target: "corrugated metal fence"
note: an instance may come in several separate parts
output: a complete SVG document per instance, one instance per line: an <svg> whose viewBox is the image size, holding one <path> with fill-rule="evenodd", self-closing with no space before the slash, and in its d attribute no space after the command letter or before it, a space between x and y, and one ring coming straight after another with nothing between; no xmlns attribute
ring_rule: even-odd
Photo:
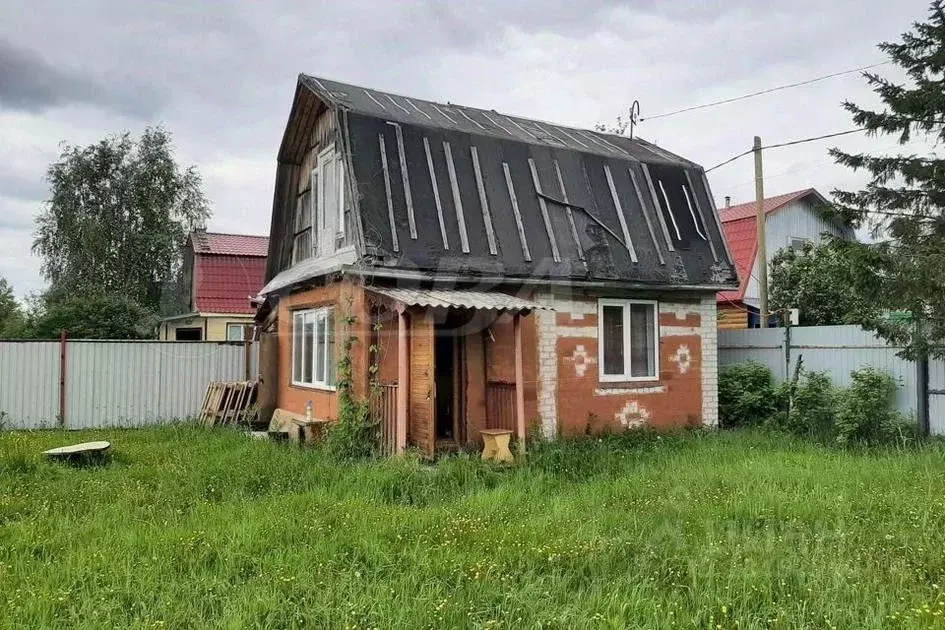
<svg viewBox="0 0 945 630"><path fill-rule="evenodd" d="M247 345L237 342L184 342L69 340L64 343L48 341L0 341L0 428L27 429L62 427L75 429L112 426L140 426L196 416L199 412L208 382L220 380L245 380L248 367L250 376L257 374L257 344Z"/></svg>
<svg viewBox="0 0 945 630"><path fill-rule="evenodd" d="M836 386L849 386L851 372L864 367L874 367L890 374L900 382L896 403L898 409L906 413L914 414L918 407L916 363L895 356L902 348L889 345L872 333L857 326L823 326L719 331L719 365L724 366L751 360L768 366L780 382L792 376L799 357L803 356L803 365L806 370L827 372ZM930 413L930 431L937 434L945 433L945 413L938 413L934 392L945 388L945 364L940 361L929 361Z"/></svg>

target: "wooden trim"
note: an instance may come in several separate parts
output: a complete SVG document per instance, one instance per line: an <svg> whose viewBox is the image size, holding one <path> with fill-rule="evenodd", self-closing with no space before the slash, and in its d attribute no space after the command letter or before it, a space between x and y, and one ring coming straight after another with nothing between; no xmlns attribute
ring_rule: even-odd
<svg viewBox="0 0 945 630"><path fill-rule="evenodd" d="M401 454L405 452L407 441L408 408L409 382L410 374L408 356L408 317L406 312L402 310L398 314L398 376L397 399L397 416L395 446L396 453Z"/></svg>
<svg viewBox="0 0 945 630"><path fill-rule="evenodd" d="M525 436L525 411L524 388L524 371L523 352L522 329L521 323L522 315L517 312L513 317L513 324L515 367L516 422L516 434L520 441L519 447L524 453Z"/></svg>

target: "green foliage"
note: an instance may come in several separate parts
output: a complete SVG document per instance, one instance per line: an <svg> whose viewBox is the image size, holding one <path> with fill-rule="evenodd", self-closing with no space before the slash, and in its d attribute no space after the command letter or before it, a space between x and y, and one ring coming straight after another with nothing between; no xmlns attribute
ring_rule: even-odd
<svg viewBox="0 0 945 630"><path fill-rule="evenodd" d="M770 307L772 311L794 308L799 309L800 325L807 326L850 324L859 324L878 315L873 297L876 275L863 273L864 267L851 265L851 250L859 250L858 244L852 244L841 239L828 239L817 245L808 244L802 253L795 252L792 248L784 248L778 251L772 261L769 274L769 291Z"/></svg>
<svg viewBox="0 0 945 630"><path fill-rule="evenodd" d="M46 171L51 195L36 222L37 236L33 245L34 252L42 257L42 271L55 293L66 297L103 294L123 297L155 313L160 311L164 291L176 282L182 263L182 244L191 230L204 224L209 215L209 208L201 188L201 178L194 167L183 169L176 163L170 134L161 127L147 128L138 139L127 133L110 137L86 147L66 146L59 157Z"/></svg>
<svg viewBox="0 0 945 630"><path fill-rule="evenodd" d="M368 458L378 454L378 426L370 414L370 400L356 400L353 391L353 368L351 354L354 346L359 339L348 331L356 321L355 317L348 315L344 321L346 335L342 348L342 353L337 363L336 380L336 387L338 402L338 417L336 421L329 424L323 447L334 459L341 461L352 461Z"/></svg>
<svg viewBox="0 0 945 630"><path fill-rule="evenodd" d="M1 432L0 441L0 628L645 628L936 628L943 613L945 506L940 495L945 449L936 442L903 452L886 449L840 452L783 436L754 431L698 432L668 436L648 433L551 443L516 467L493 467L469 456L448 457L433 467L411 457L340 465L321 452L248 439L238 432L181 426L130 430ZM40 452L67 442L109 439L115 456L109 466L83 470L45 461Z"/></svg>
<svg viewBox="0 0 945 630"><path fill-rule="evenodd" d="M865 109L851 102L843 104L856 124L872 136L893 136L902 146L913 140L924 140L931 149L926 155L908 154L849 154L834 148L830 153L839 163L869 175L867 185L860 191L834 191L839 215L853 225L869 226L884 242L877 246L859 245L860 252L879 251L883 260L871 261L871 255L851 257L850 262L872 273L878 285L872 296L878 309L910 311L916 317L917 325L878 319L868 322L867 326L892 343L904 347L902 355L908 358L945 355L945 239L945 159L934 151L945 139L945 101L942 97L942 60L945 56L945 1L935 0L931 4L926 22L918 22L896 42L883 42L878 47L897 67L892 80L871 72L864 75L883 105L876 109Z"/></svg>
<svg viewBox="0 0 945 630"><path fill-rule="evenodd" d="M13 288L9 284L5 278L0 277L0 339L8 339L19 338L25 335L27 324L26 317L13 292Z"/></svg>
<svg viewBox="0 0 945 630"><path fill-rule="evenodd" d="M719 373L718 395L719 401L719 415L720 427L731 428L749 426L758 426L766 422L776 410L775 390L772 373L767 367L755 362L746 362L724 367Z"/></svg>
<svg viewBox="0 0 945 630"><path fill-rule="evenodd" d="M851 373L852 383L840 396L836 419L837 441L841 444L863 444L870 445L894 443L915 438L916 433L915 424L911 419L893 409L894 398L899 386L893 377L886 373L873 368L865 368Z"/></svg>
<svg viewBox="0 0 945 630"><path fill-rule="evenodd" d="M779 389L778 399L785 409L772 417L771 424L775 427L802 437L825 443L832 441L836 435L834 423L837 411L838 399L837 392L827 373L802 371L798 376L796 383L783 383Z"/></svg>
<svg viewBox="0 0 945 630"><path fill-rule="evenodd" d="M154 314L127 297L116 295L95 294L86 296L76 295L63 297L47 296L40 311L35 314L29 330L29 336L33 338L46 339L58 338L61 330L67 330L70 338L87 339L146 339L154 337L157 320Z"/></svg>

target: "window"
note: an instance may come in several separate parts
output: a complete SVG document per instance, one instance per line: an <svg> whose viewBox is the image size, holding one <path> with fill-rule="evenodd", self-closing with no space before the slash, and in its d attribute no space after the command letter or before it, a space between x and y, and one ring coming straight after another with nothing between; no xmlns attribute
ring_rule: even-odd
<svg viewBox="0 0 945 630"><path fill-rule="evenodd" d="M600 381L612 381L651 380L658 378L658 330L657 305L656 301L603 299L599 301L599 345L600 349L599 370Z"/></svg>
<svg viewBox="0 0 945 630"><path fill-rule="evenodd" d="M323 230L334 227L337 234L343 235L345 230L344 183L344 169L341 155L336 152L334 146L330 146L319 154L316 167L318 178L322 185L318 192L317 200L316 223L318 228Z"/></svg>
<svg viewBox="0 0 945 630"><path fill-rule="evenodd" d="M317 180L313 171L310 188L297 197L294 221L294 235L292 257L292 265L312 256L314 252L314 230L312 218L312 200Z"/></svg>
<svg viewBox="0 0 945 630"><path fill-rule="evenodd" d="M807 244L811 243L811 239L800 237L789 237L789 247L796 253L803 253L805 248Z"/></svg>
<svg viewBox="0 0 945 630"><path fill-rule="evenodd" d="M292 384L334 390L335 378L334 316L331 307L313 310L297 311L293 313L292 346Z"/></svg>
<svg viewBox="0 0 945 630"><path fill-rule="evenodd" d="M246 341L251 335L247 329L248 327L251 331L251 326L239 323L228 323L226 331L227 333L227 341Z"/></svg>

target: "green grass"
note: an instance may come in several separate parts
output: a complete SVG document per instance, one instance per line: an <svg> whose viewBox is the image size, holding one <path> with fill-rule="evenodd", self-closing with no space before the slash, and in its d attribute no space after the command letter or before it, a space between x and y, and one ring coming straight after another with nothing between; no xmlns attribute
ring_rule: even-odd
<svg viewBox="0 0 945 630"><path fill-rule="evenodd" d="M321 454L250 440L232 432L173 427L162 429L0 434L0 627L141 628L290 627L667 628L883 628L945 626L945 450L935 444L913 452L841 452L755 432L656 437L646 434L546 446L531 452L527 466L498 469L460 455L431 468L406 460L344 466L329 463ZM69 441L111 439L115 457L108 467L75 468L42 460L40 451Z"/></svg>

